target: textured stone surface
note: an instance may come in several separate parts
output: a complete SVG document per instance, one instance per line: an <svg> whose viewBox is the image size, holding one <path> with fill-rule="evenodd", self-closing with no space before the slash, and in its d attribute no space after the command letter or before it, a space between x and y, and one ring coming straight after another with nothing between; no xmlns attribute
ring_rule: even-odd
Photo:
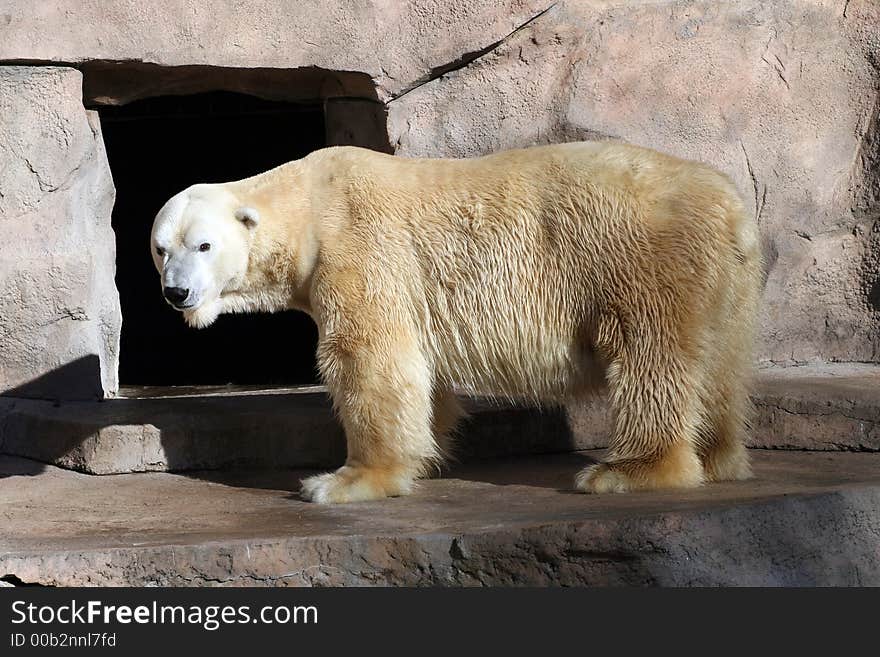
<svg viewBox="0 0 880 657"><path fill-rule="evenodd" d="M386 0L353 3L347 0L283 3L270 0L242 3L194 0L145 6L140 0L89 0L73 3L54 0L36 5L28 0L8 0L0 6L0 61L84 62L94 60L141 62L169 67L196 65L239 68L293 68L306 67L366 73L377 82L385 97L429 77L433 71L501 39L548 7L547 0L432 0L409 3Z"/></svg>
<svg viewBox="0 0 880 657"><path fill-rule="evenodd" d="M78 71L66 68L0 67L0 235L0 346L0 391L21 396L95 398L116 390L118 339L121 320L118 297L114 282L115 243L109 220L115 194L96 114L84 110L81 99L82 78Z"/></svg>
<svg viewBox="0 0 880 657"><path fill-rule="evenodd" d="M794 368L771 368L764 371L758 380L755 394L756 420L750 443L754 447L793 449L826 450L880 451L880 367L861 364L819 365Z"/></svg>
<svg viewBox="0 0 880 657"><path fill-rule="evenodd" d="M713 485L694 491L591 496L569 492L574 471L591 461L587 453L463 467L447 478L427 481L413 497L324 508L299 501L293 492L304 471L220 476L205 472L188 477L158 473L98 478L49 468L42 472L33 462L5 457L0 465L0 575L17 582L62 585L818 585L880 585L880 454L761 452L755 455L757 476L753 481Z"/></svg>
<svg viewBox="0 0 880 657"><path fill-rule="evenodd" d="M322 388L278 390L260 393L238 392L171 398L113 399L100 402L54 402L0 398L0 452L17 455L91 474L253 467L264 468L295 467L336 467L345 460L345 436L332 411L330 401ZM510 455L570 451L584 444L592 446L603 439L587 433L579 441L571 434L563 411L541 411L470 401L472 415L462 426L455 456L464 460Z"/></svg>
<svg viewBox="0 0 880 657"><path fill-rule="evenodd" d="M190 397L105 400L101 402L51 402L31 400L0 399L0 451L93 474L228 468L335 467L345 459L344 434L333 416L329 400L321 388L247 392L218 390ZM771 368L763 371L756 382L756 413L749 442L752 447L823 450L880 451L880 367L872 365L839 364L792 368ZM465 400L472 416L461 425L455 451L458 460L465 462L502 456L565 452L606 447L610 431L610 414L600 398L592 404L575 405L566 412L513 407L481 400Z"/></svg>
<svg viewBox="0 0 880 657"><path fill-rule="evenodd" d="M747 440L748 447L777 449L866 451L880 452L880 366L866 363L820 363L795 367L770 366L759 370L755 377L752 398L755 410ZM578 449L606 448L611 425L610 413L604 401L600 399L592 404L577 404L567 409L567 423L571 433L571 442Z"/></svg>
<svg viewBox="0 0 880 657"><path fill-rule="evenodd" d="M344 437L322 388L250 392L218 392L194 397L103 400L99 402L61 402L0 398L0 453L19 455L87 473L106 474L132 472L253 467L334 467L343 461L345 453ZM756 381L754 399L756 411L748 443L752 447L783 449L880 451L880 367L866 364L835 364L764 369ZM514 455L537 454L607 447L612 418L601 397L592 403L573 405L565 411L550 409L542 411L477 400L465 400L471 411L471 417L461 425L456 445L456 457L462 461Z"/></svg>
<svg viewBox="0 0 880 657"><path fill-rule="evenodd" d="M0 400L6 406L5 421L1 424L3 451L94 474L232 467L317 467L344 460L345 448L341 429L335 421L324 393L289 393L169 399L114 399L101 402L70 402L59 404L27 400Z"/></svg>
<svg viewBox="0 0 880 657"><path fill-rule="evenodd" d="M289 68L235 68L219 66L192 65L169 67L138 62L119 62L91 61L78 65L83 74L83 101L88 106L122 105L139 99L158 96L194 94L221 90L251 95L270 100L310 102L350 98L385 105L377 100L377 90L373 81L367 74L360 72L329 70L315 67ZM386 129L383 121L382 135L387 142Z"/></svg>
<svg viewBox="0 0 880 657"><path fill-rule="evenodd" d="M383 152L392 152L387 136L386 125L386 108L384 104L374 101L349 98L330 98L324 103L327 145L352 145L364 147Z"/></svg>

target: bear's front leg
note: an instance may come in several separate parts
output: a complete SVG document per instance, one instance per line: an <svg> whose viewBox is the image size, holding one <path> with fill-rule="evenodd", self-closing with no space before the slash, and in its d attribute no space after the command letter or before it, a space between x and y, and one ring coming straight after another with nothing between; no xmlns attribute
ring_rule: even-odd
<svg viewBox="0 0 880 657"><path fill-rule="evenodd" d="M320 503L341 503L404 495L411 492L415 480L424 474L427 464L440 458L431 430L431 397L432 379L427 361L420 351L414 332L398 325L392 328L373 325L367 330L354 332L350 326L323 337L318 348L319 366L345 430L348 454L345 465L334 472L308 478L302 482L302 494L305 499Z"/></svg>

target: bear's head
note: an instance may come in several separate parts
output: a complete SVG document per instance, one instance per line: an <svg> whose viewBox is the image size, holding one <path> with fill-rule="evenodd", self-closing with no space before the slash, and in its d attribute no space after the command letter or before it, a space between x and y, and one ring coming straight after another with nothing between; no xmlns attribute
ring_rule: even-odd
<svg viewBox="0 0 880 657"><path fill-rule="evenodd" d="M162 207L155 218L151 234L151 250L154 263L160 274L163 294L167 302L175 309L182 312L187 323L198 328L210 325L221 312L221 296L239 289L247 271L250 247L254 231L259 221L259 213L253 208L242 205L233 193L221 185L202 184L193 186L174 196Z"/></svg>

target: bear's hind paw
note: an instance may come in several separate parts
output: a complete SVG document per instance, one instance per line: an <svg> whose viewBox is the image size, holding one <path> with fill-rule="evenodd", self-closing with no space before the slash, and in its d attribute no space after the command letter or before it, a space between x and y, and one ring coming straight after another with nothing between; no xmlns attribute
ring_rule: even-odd
<svg viewBox="0 0 880 657"><path fill-rule="evenodd" d="M588 493L621 493L638 490L681 489L698 487L704 483L705 477L703 467L695 453L685 446L684 448L670 449L662 459L646 458L617 460L591 465L582 470L577 476L575 484L578 489Z"/></svg>

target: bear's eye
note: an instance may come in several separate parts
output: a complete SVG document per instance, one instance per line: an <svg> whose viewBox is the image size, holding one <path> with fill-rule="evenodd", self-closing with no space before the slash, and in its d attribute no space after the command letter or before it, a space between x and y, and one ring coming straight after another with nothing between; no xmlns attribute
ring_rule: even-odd
<svg viewBox="0 0 880 657"><path fill-rule="evenodd" d="M204 252L209 251L211 247L210 243L205 242L199 245L199 250L200 252Z"/></svg>
<svg viewBox="0 0 880 657"><path fill-rule="evenodd" d="M165 253L165 249L161 247L157 246L155 250L156 254L160 257L164 257Z"/></svg>

